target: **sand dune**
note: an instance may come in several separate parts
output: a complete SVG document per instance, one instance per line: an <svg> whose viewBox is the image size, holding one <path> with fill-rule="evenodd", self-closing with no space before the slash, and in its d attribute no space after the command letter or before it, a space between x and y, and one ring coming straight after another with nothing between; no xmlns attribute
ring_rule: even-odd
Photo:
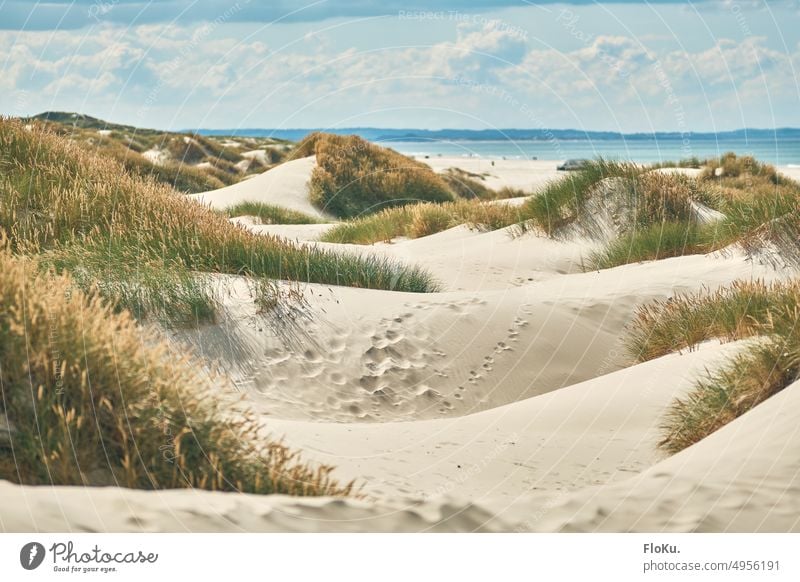
<svg viewBox="0 0 800 582"><path fill-rule="evenodd" d="M216 190L189 196L192 198L215 209L223 209L241 202L258 202L275 205L302 212L317 218L324 219L329 218L312 205L308 198L307 185L312 171L316 164L314 155L309 157L290 161L279 165L253 178Z"/></svg>
<svg viewBox="0 0 800 582"><path fill-rule="evenodd" d="M320 423L271 420L268 428L319 461L336 464L343 477L356 478L363 475L367 482L364 492L378 499L405 497L428 499L455 493L471 500L480 500L499 512L528 492L544 491L558 495L587 486L625 480L660 461L662 454L656 451L659 418L673 398L685 394L699 374L737 351L738 345L718 346L715 342L687 355L672 355L539 396L525 399L474 414L446 419L411 422L373 423L365 425Z"/></svg>
<svg viewBox="0 0 800 582"><path fill-rule="evenodd" d="M407 420L452 417L500 406L602 375L629 364L619 339L636 305L656 299L666 299L676 293L720 286L738 279L774 279L781 275L769 267L757 265L731 250L727 255L689 256L601 271L558 276L553 270L543 275L538 283L513 284L519 265L510 265L495 281L506 286L490 290L482 277L474 276L468 290L425 295L309 285L305 292L309 317L301 313L282 318L280 323L260 323L247 291L236 279L226 278L230 313L220 325L193 331L181 340L193 344L209 361L216 361L253 400L260 409L274 417L334 422ZM457 272L479 274L474 266L458 268ZM532 249L542 239L526 241ZM417 257L430 256L425 248Z"/></svg>
<svg viewBox="0 0 800 582"><path fill-rule="evenodd" d="M192 491L145 492L114 488L22 487L0 482L0 493L6 501L2 524L4 531L577 531L800 531L800 440L793 415L786 413L800 405L799 382L696 445L629 478L626 473L658 460L646 438L652 435L652 422L667 396L685 390L689 377L737 346L709 347L687 355L673 355L581 385L494 411L474 416L473 433L461 418L437 431L425 426L448 421L416 422L424 438L408 440L409 423L381 425L397 438L388 445L401 453L388 482L426 483L434 489L417 496L355 500L246 495ZM392 454L351 435L351 454L342 461L353 468L370 466L377 471ZM294 437L297 441L324 442L322 432L331 425L309 425L319 432ZM451 444L451 453L440 440L464 436L469 447ZM598 413L590 407L603 398L611 400ZM535 491L541 475L552 489ZM611 482L600 486L580 486L597 478ZM419 468L406 462L415 455L424 459ZM466 489L481 498L452 493ZM563 477L550 464L567 467ZM368 475L382 486L380 475ZM559 429L555 439L547 427ZM498 435L492 422L502 423ZM326 449L313 453L324 458ZM576 450L587 456L582 463ZM430 461L428 451L439 454Z"/></svg>
<svg viewBox="0 0 800 582"><path fill-rule="evenodd" d="M585 239L555 240L533 234L514 237L510 229L482 233L460 226L428 237L364 246L312 242L331 225L247 225L250 229L350 252L386 257L428 268L444 287L440 293L418 294L314 285L281 287L303 296L303 303L286 303L267 316L257 314L246 280L231 275L216 278L224 305L218 324L169 333L178 354L191 345L206 367L224 373L265 422L265 430L304 451L307 458L337 466L336 477L362 480L364 499L298 498L189 491L134 491L116 488L21 487L0 481L4 505L0 529L14 531L800 531L800 434L791 413L800 403L799 382L697 444L668 459L657 450L659 423L672 399L686 393L706 370L713 370L747 344L707 342L695 350L633 365L620 340L637 305L683 292L717 288L738 279L776 280L791 274L750 259L737 249L628 265L598 272L583 272L586 259L602 243ZM322 217L308 202L306 188L314 157L289 162L246 182L195 197L217 209L246 200L276 204ZM472 172L487 172L487 186L532 188L556 176L554 162L514 161L452 160L424 160L440 172L452 164Z"/></svg>

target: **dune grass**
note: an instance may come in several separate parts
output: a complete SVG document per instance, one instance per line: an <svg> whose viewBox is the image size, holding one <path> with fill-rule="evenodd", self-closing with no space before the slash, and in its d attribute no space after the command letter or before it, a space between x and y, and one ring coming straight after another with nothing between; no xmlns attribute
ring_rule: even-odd
<svg viewBox="0 0 800 582"><path fill-rule="evenodd" d="M739 281L713 292L702 292L683 295L664 301L659 301L639 307L628 331L626 345L630 354L639 361L646 361L677 350L691 348L703 341L716 338L733 341L761 334L766 328L771 333L790 334L800 308L800 280L767 284L761 281Z"/></svg>
<svg viewBox="0 0 800 582"><path fill-rule="evenodd" d="M197 362L175 356L168 346L135 324L127 312L116 313L94 294L83 294L66 275L41 274L36 266L5 251L0 252L0 372L1 409L11 425L10 448L0 453L0 478L29 485L115 485L143 489L196 488L212 490L305 495L350 495L354 484L339 484L330 475L331 467L309 465L280 443L264 437L254 416L246 411L236 414L214 395L216 387Z"/></svg>
<svg viewBox="0 0 800 582"><path fill-rule="evenodd" d="M707 159L702 159L696 156L690 156L692 157L675 160L668 160L652 164L650 167L655 169L662 168L678 168L701 169L707 164Z"/></svg>
<svg viewBox="0 0 800 582"><path fill-rule="evenodd" d="M591 253L586 263L589 270L601 270L632 263L663 259L694 254L705 254L726 246L733 238L723 239L723 231L714 225L699 225L691 220L686 222L666 222L649 226L620 236L610 241L599 251Z"/></svg>
<svg viewBox="0 0 800 582"><path fill-rule="evenodd" d="M735 358L727 366L698 382L691 394L673 401L661 425L663 437L659 444L662 449L670 453L676 453L706 437L796 381L800 372L800 349L796 334L789 338L780 336L770 337Z"/></svg>
<svg viewBox="0 0 800 582"><path fill-rule="evenodd" d="M255 218L262 224L278 224L287 225L310 224L319 224L321 221L302 212L264 203L256 202L242 202L224 209L224 213L229 217L233 217L250 216Z"/></svg>
<svg viewBox="0 0 800 582"><path fill-rule="evenodd" d="M43 271L68 272L74 285L86 293L95 292L117 311L127 310L140 322L156 323L168 328L195 326L216 321L219 304L219 298L209 274L190 272L181 261L173 259L161 259L148 252L140 252L136 247L115 241L102 245L88 241L82 244L74 244L49 250L38 257L40 267Z"/></svg>
<svg viewBox="0 0 800 582"><path fill-rule="evenodd" d="M739 281L715 291L688 294L639 307L627 333L626 346L631 356L641 362L679 350L692 348L701 342L713 339L731 341L758 337L759 339L720 370L709 374L698 382L690 394L673 402L662 423L663 438L659 445L668 452L675 453L707 436L798 379L800 366L800 280L789 280L769 284L759 281Z"/></svg>
<svg viewBox="0 0 800 582"><path fill-rule="evenodd" d="M781 177L774 166L761 162L750 156L739 156L733 152L727 152L720 157L706 160L701 177L707 180L718 178L723 180L727 180L739 178L747 180L761 181L765 180L777 185L789 180Z"/></svg>
<svg viewBox="0 0 800 582"><path fill-rule="evenodd" d="M600 160L546 187L539 196L532 197L520 211L527 219L516 227L518 235L534 228L552 236L583 234L591 237L608 236L608 224L612 223L616 235L610 238L603 249L591 256L587 266L592 269L603 269L636 262L712 252L737 243L753 255L772 245L780 247L783 256L800 266L800 220L795 219L800 210L800 184L778 174L774 167L747 157L726 154L718 160L711 160L697 181L681 175L652 172L645 168ZM717 213L715 219L701 218L703 206Z"/></svg>
<svg viewBox="0 0 800 582"><path fill-rule="evenodd" d="M420 202L441 202L453 200L453 195L444 180L433 172L426 164L413 160L390 149L381 147L355 136L341 136L315 132L303 140L294 151L293 157L316 155L317 164L311 176L309 187L312 202L322 210L340 218L350 218L377 212L386 208Z"/></svg>
<svg viewBox="0 0 800 582"><path fill-rule="evenodd" d="M581 168L547 184L542 190L528 200L524 206L523 212L530 224L550 235L579 219L584 213L584 209L596 186L602 181L609 178L631 178L640 174L642 170L635 165L610 161L601 158L587 163Z"/></svg>
<svg viewBox="0 0 800 582"><path fill-rule="evenodd" d="M245 176L262 172L283 159L285 143L268 138L243 138L234 141L229 138L204 136L192 133L176 133L115 124L87 116L61 112L48 112L23 120L27 123L40 125L74 142L86 150L101 156L110 157L122 164L129 172L164 183L184 193L197 193L215 189L238 182ZM157 163L141 155L148 151L159 151L163 158ZM264 160L245 156L247 150L264 150Z"/></svg>
<svg viewBox="0 0 800 582"><path fill-rule="evenodd" d="M417 267L407 267L385 258L365 257L292 244L276 237L257 235L231 224L225 217L187 199L168 187L126 172L113 160L93 155L63 139L36 128L28 131L17 121L1 120L0 128L0 227L6 231L13 251L33 253L74 244L104 246L132 246L143 257L182 264L189 271L245 274L297 281L414 292L427 292L438 288L431 275Z"/></svg>
<svg viewBox="0 0 800 582"><path fill-rule="evenodd" d="M520 222L523 218L518 207L502 204L486 204L478 199L473 199L435 204L425 203L385 209L377 213L338 224L325 232L320 239L325 242L360 244L372 244L376 242L387 242L398 237L417 238L437 233L459 225L466 224L472 229L481 230L496 230Z"/></svg>

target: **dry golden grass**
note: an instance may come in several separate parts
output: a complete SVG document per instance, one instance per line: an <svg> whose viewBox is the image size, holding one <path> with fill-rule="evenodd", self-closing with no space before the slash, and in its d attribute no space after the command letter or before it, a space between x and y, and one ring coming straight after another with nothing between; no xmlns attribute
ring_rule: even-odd
<svg viewBox="0 0 800 582"><path fill-rule="evenodd" d="M796 334L790 337L771 337L737 357L723 369L698 382L694 390L687 396L673 402L661 425L663 439L659 444L661 448L670 453L675 453L701 440L747 412L751 409L796 381L800 370L800 352Z"/></svg>
<svg viewBox="0 0 800 582"><path fill-rule="evenodd" d="M751 179L766 180L774 184L778 184L783 180L773 165L760 162L751 156L739 156L732 152L727 152L719 158L711 159L706 161L701 177L706 180L718 178L725 179L732 179L739 178L743 180Z"/></svg>
<svg viewBox="0 0 800 582"><path fill-rule="evenodd" d="M376 242L386 242L398 237L417 238L430 235L463 224L478 230L495 230L519 223L524 218L519 207L502 204L487 204L478 199L462 200L437 204L425 203L385 209L380 212L341 223L326 231L321 238L324 242L359 244L372 244Z"/></svg>
<svg viewBox="0 0 800 582"><path fill-rule="evenodd" d="M244 138L232 141L228 138L176 133L114 124L86 116L74 116L69 113L50 112L33 118L25 119L26 123L42 125L54 132L74 142L91 153L115 159L131 173L151 178L186 193L196 193L218 188L238 182L244 176L265 171L283 158L283 144L267 138ZM256 158L242 156L245 150L263 149L265 153L265 164ZM160 163L155 163L141 154L149 150L158 150L164 157Z"/></svg>
<svg viewBox="0 0 800 582"><path fill-rule="evenodd" d="M0 389L2 393L2 410L11 423L11 449L0 456L0 478L26 484L87 485L115 485L147 489L182 488L304 495L350 495L354 484L340 484L330 476L331 467L309 465L282 444L265 438L254 415L234 409L214 395L220 388L202 371L203 367L187 357L178 358L168 346L135 324L127 313L115 314L100 298L77 291L67 276L43 275L25 259L15 259L5 250L0 255Z"/></svg>
<svg viewBox="0 0 800 582"><path fill-rule="evenodd" d="M341 136L316 132L304 139L296 148L294 157L316 155L317 165L312 174L310 184L311 201L321 209L335 216L349 218L377 212L386 208L421 202L442 202L452 200L453 195L446 183L425 164L411 159L392 150L375 145L356 136Z"/></svg>
<svg viewBox="0 0 800 582"><path fill-rule="evenodd" d="M74 144L38 128L27 131L18 121L1 120L0 127L0 228L5 229L15 252L34 252L73 245L133 246L140 255L181 262L188 270L248 274L300 281L373 288L425 292L436 288L435 282L426 272L414 267L405 267L385 259L364 257L295 245L275 237L255 235L243 228L232 225L225 217L187 199L167 186L127 173L116 161L90 154Z"/></svg>

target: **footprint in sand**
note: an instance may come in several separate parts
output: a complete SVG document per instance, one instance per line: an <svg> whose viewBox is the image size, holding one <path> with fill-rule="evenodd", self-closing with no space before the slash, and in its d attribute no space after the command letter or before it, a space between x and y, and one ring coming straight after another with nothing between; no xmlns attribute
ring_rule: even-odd
<svg viewBox="0 0 800 582"><path fill-rule="evenodd" d="M328 343L328 347L331 352L338 353L344 351L346 347L345 341L340 338L333 338Z"/></svg>

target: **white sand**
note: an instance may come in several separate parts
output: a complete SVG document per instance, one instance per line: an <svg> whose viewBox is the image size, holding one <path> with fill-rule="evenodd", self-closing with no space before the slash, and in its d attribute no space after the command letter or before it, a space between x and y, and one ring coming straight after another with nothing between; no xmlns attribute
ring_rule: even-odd
<svg viewBox="0 0 800 582"><path fill-rule="evenodd" d="M582 265L596 244L582 240L561 242L530 234L514 239L507 230L483 233L459 227L429 237L370 246L311 244L392 258L427 268L439 278L444 291L427 295L316 285L302 286L307 304L259 317L242 278L219 277L225 303L220 323L197 330L171 333L177 353L189 343L207 364L227 374L254 409L264 417L265 430L304 451L306 458L336 465L339 479L361 479L365 500L311 499L185 491L150 492L113 489L22 487L0 482L0 530L12 531L800 531L800 437L794 413L800 403L800 385L795 385L696 445L668 459L657 450L658 426L673 398L686 393L707 369L715 369L747 345L710 342L695 350L632 366L620 340L637 304L703 288L713 289L737 279L774 279L792 275L748 260L738 250L629 265L600 272L583 272ZM247 198L301 209L313 157L280 166L253 180L199 196L219 209ZM252 229L306 241L315 238L331 225L254 225ZM512 183L523 178L511 169L502 178Z"/></svg>
<svg viewBox="0 0 800 582"><path fill-rule="evenodd" d="M432 157L428 159L416 158L428 165L436 172L443 172L450 168L457 168L483 177L482 183L492 189L500 189L506 187L520 189L527 193L532 193L550 181L564 174L556 169L561 162L557 161L537 160L505 160L499 159L493 160L478 158L458 158Z"/></svg>
<svg viewBox="0 0 800 582"><path fill-rule="evenodd" d="M659 461L648 440L655 437L652 423L669 396L681 393L705 362L713 365L737 347L709 348L684 356L673 355L595 381L507 407L452 422L438 421L384 425L362 425L370 430L350 435L348 453L337 452L338 442L324 441L324 433L338 430L346 434L346 426L306 425L306 432L295 437L295 441L322 444L310 453L320 458L341 453L342 473L371 469L382 473L366 475L374 485L367 500L297 498L186 491L143 492L115 488L21 487L0 481L3 531L589 531L800 531L800 440L793 412L800 404L800 383L795 384L703 441L669 459ZM368 436L379 436L386 445L367 443Z"/></svg>
<svg viewBox="0 0 800 582"><path fill-rule="evenodd" d="M232 219L232 222L244 225L253 232L260 234L269 234L286 238L293 241L304 242L310 242L318 240L323 233L333 227L335 223L306 224L296 225L287 225L259 224L250 217L239 217Z"/></svg>
<svg viewBox="0 0 800 582"><path fill-rule="evenodd" d="M152 163L156 165L163 165L169 158L169 154L166 150L162 150L158 148L152 148L140 154L145 158Z"/></svg>
<svg viewBox="0 0 800 582"><path fill-rule="evenodd" d="M795 165L778 166L777 168L779 172L796 181L800 181L800 165L794 164Z"/></svg>
<svg viewBox="0 0 800 582"><path fill-rule="evenodd" d="M223 209L241 202L257 202L275 205L305 213L313 217L322 219L329 218L312 205L308 197L307 185L312 171L316 164L314 155L281 164L251 179L216 190L189 196L194 199L215 209Z"/></svg>

